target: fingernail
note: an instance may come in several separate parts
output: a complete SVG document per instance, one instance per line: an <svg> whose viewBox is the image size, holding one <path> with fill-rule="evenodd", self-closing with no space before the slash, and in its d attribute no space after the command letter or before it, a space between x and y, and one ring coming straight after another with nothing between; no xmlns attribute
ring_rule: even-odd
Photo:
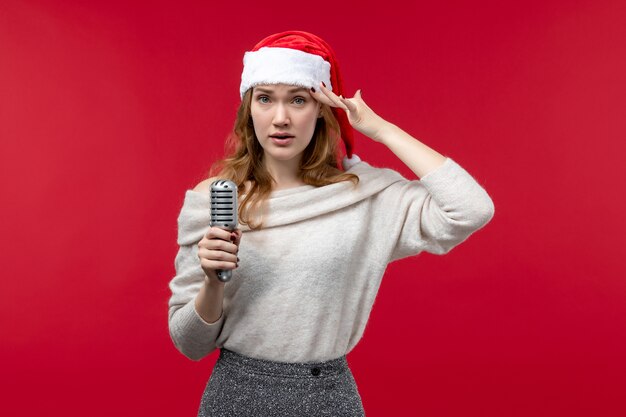
<svg viewBox="0 0 626 417"><path fill-rule="evenodd" d="M322 84L325 88L327 86L325 84L322 80Z"/></svg>
<svg viewBox="0 0 626 417"><path fill-rule="evenodd" d="M316 92L315 88L311 87L311 91L315 93Z"/></svg>
<svg viewBox="0 0 626 417"><path fill-rule="evenodd" d="M239 260L241 259L237 257L237 262L241 261Z"/></svg>

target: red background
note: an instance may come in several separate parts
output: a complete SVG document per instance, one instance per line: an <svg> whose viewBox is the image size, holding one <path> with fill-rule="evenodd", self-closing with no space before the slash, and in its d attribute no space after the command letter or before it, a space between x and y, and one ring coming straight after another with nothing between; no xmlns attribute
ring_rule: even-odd
<svg viewBox="0 0 626 417"><path fill-rule="evenodd" d="M382 116L462 165L485 187L497 209L491 223L444 257L425 254L395 262L388 268L363 339L348 357L369 416L626 416L626 314L624 190L624 141L626 137L626 2L591 0L587 1L551 1L397 2L345 4L338 2L210 2L40 1L4 1L0 3L0 121L1 219L0 346L3 416L193 416L218 352L194 363L175 350L167 332L168 283L174 273L176 221L186 191L202 179L210 164L221 153L237 107L243 53L263 37L282 30L299 29L316 33L332 44L341 65L348 97L361 87L364 100ZM392 167L411 179L416 176L387 148L357 134L356 154L373 165Z"/></svg>

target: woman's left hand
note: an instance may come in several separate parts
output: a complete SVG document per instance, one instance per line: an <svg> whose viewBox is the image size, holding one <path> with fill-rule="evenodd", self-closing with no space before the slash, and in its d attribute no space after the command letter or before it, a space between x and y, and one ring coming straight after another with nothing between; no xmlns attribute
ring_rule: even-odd
<svg viewBox="0 0 626 417"><path fill-rule="evenodd" d="M311 94L316 100L329 106L342 108L347 113L348 119L353 128L377 142L381 142L384 129L390 125L390 124L375 113L363 100L361 96L361 90L359 89L353 98L345 98L342 96L338 96L320 83L319 90Z"/></svg>

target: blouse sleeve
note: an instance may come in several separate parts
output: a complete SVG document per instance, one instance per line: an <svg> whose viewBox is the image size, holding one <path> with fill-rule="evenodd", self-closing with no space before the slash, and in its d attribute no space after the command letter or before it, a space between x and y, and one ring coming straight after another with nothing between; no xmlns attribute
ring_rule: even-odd
<svg viewBox="0 0 626 417"><path fill-rule="evenodd" d="M169 332L172 340L177 349L188 358L194 360L200 360L217 348L216 341L221 331L224 319L223 313L215 323L207 323L200 317L195 308L195 299L203 284L205 275L203 271L197 254L198 250L197 242L191 243L187 236L181 236L185 225L180 223L186 221L185 208L184 206L179 219L179 249L174 261L176 274L170 282L169 287L171 291L171 296L168 303L169 308L168 317Z"/></svg>
<svg viewBox="0 0 626 417"><path fill-rule="evenodd" d="M478 184L474 178L451 158L446 158L443 164L420 179L411 181L405 179L397 182L385 189L382 198L397 238L394 245L389 262L418 254L423 251L438 255L447 253L453 248L465 240L473 233L486 225L493 217L495 210L493 202L483 187Z"/></svg>

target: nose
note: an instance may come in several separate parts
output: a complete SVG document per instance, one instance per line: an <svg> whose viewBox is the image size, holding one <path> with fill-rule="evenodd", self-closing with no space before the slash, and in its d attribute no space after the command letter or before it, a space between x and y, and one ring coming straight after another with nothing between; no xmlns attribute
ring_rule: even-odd
<svg viewBox="0 0 626 417"><path fill-rule="evenodd" d="M275 111L273 120L273 124L282 126L289 123L289 117L288 113L287 108L283 103L278 103L275 108Z"/></svg>

